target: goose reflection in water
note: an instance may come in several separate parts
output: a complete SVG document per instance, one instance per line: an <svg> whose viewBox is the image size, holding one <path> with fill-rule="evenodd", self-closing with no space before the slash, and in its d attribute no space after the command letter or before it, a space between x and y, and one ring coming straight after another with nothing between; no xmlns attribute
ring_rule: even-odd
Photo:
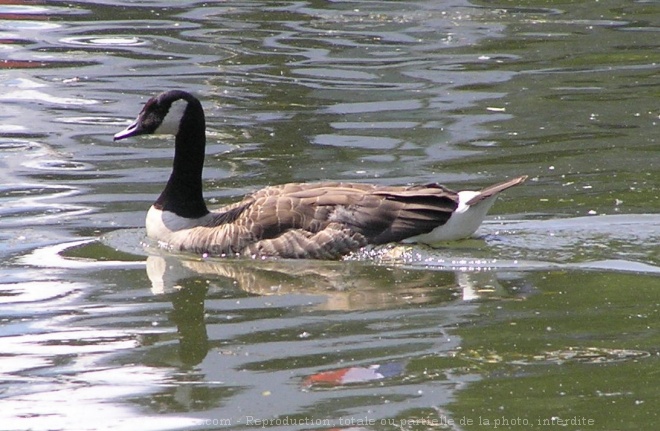
<svg viewBox="0 0 660 431"><path fill-rule="evenodd" d="M370 310L398 306L450 301L458 299L471 300L487 296L511 296L498 282L496 273L489 271L432 271L399 267L389 267L329 262L231 260L187 260L176 257L148 256L146 268L153 294L162 294L182 290L185 286L182 280L193 279L199 284L199 276L219 277L231 280L234 285L244 292L255 295L266 296L291 294L322 297L324 301L313 306L316 310L343 311Z"/></svg>
<svg viewBox="0 0 660 431"><path fill-rule="evenodd" d="M207 291L206 286L195 285L180 289L171 295L173 310L171 314L171 319L176 325L180 340L179 349L179 354L181 362L186 365L193 366L199 364L206 356L209 350L209 342L205 318L205 305L204 303Z"/></svg>
<svg viewBox="0 0 660 431"><path fill-rule="evenodd" d="M147 259L146 268L153 294L170 295L173 306L171 319L176 325L180 340L180 359L186 365L196 365L204 359L210 348L205 321L205 303L208 293L229 288L227 298L233 300L232 305L247 301L251 297L268 297L270 304L277 302L277 306L290 307L302 306L319 311L360 311L417 306L430 303L439 304L487 298L513 296L499 283L496 273L491 271L434 271L396 267L368 265L356 262L263 261L233 260L195 260L172 256L151 255Z"/></svg>

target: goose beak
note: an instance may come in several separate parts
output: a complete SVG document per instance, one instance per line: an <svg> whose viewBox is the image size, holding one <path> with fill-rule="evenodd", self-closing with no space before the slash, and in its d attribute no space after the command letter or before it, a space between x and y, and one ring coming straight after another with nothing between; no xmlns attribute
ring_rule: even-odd
<svg viewBox="0 0 660 431"><path fill-rule="evenodd" d="M139 118L132 122L129 126L123 130L115 134L113 140L116 141L127 138L139 135L145 133L143 129L140 126L140 120Z"/></svg>

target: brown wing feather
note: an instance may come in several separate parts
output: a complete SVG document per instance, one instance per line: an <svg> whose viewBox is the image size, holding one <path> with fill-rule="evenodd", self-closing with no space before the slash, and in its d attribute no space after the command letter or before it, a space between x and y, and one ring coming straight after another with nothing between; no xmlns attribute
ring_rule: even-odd
<svg viewBox="0 0 660 431"><path fill-rule="evenodd" d="M311 232L301 229L295 229L289 230L274 238L261 240L251 244L244 249L243 253L251 255L293 258L337 259L368 244L364 236L337 225L332 225L316 233Z"/></svg>
<svg viewBox="0 0 660 431"><path fill-rule="evenodd" d="M245 198L242 202L222 208L206 228L213 227L213 236L208 234L203 246L213 253L243 253L289 257L331 258L340 256L370 243L379 244L396 241L430 231L446 222L457 205L457 193L435 184L407 187L390 187L351 183L327 183L287 184L263 189Z"/></svg>

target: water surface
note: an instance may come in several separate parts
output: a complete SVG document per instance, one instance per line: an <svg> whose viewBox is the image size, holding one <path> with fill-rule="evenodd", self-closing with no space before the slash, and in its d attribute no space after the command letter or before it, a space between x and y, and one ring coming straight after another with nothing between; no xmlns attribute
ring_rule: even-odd
<svg viewBox="0 0 660 431"><path fill-rule="evenodd" d="M660 243L658 148L658 3L650 2L501 3L453 1L435 2L161 2L22 2L0 5L0 302L0 388L2 429L255 429L464 430L525 429L652 430L657 422ZM179 87L199 95L207 111L206 195L212 204L224 204L262 186L290 181L343 180L398 184L438 181L452 187L474 188L526 173L531 180L501 197L476 238L438 247L398 246L368 249L342 262L241 261L170 255L144 243L143 216L169 175L173 147L166 136L113 143L112 135L123 128L152 94Z"/></svg>

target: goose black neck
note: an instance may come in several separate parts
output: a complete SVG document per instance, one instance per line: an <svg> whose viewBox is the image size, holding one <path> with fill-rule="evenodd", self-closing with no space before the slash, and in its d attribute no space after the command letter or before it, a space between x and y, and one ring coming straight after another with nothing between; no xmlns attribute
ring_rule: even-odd
<svg viewBox="0 0 660 431"><path fill-rule="evenodd" d="M205 155L205 122L204 113L199 101L195 99L190 101L182 119L175 140L175 150L172 173L164 190L154 204L155 208L172 212L181 217L190 218L199 218L209 213L203 198L202 181L202 174Z"/></svg>

